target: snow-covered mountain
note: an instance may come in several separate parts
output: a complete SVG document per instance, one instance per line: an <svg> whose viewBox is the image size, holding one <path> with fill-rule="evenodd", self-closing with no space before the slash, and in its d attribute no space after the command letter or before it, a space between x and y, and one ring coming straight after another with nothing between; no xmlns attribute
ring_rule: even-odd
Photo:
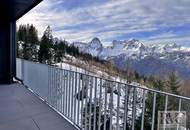
<svg viewBox="0 0 190 130"><path fill-rule="evenodd" d="M127 62L130 61L131 67L133 69L143 75L156 75L161 77L165 76L168 72L174 71L178 72L179 76L183 78L185 78L190 77L190 49L188 48L182 47L178 45L175 43L167 44L163 45L159 44L146 45L139 41L134 39L126 41L127 40L121 41L114 40L110 46L105 47L98 38L94 38L91 42L87 43L78 42L74 42L73 45L78 46L79 50L84 52L89 53L94 56L97 56L103 59L111 61L114 65L125 70Z"/></svg>

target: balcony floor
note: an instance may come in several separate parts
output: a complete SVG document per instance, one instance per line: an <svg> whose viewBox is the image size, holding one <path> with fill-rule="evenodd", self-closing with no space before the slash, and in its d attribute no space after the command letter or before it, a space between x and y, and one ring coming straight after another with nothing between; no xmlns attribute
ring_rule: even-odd
<svg viewBox="0 0 190 130"><path fill-rule="evenodd" d="M20 84L13 84L11 85L0 85L0 130L77 130L77 128L75 127L57 113L51 108L32 93L27 89Z"/></svg>

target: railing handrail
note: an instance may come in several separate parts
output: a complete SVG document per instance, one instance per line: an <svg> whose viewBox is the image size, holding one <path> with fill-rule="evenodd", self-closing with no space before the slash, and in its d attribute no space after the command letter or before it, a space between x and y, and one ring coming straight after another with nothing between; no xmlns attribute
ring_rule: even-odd
<svg viewBox="0 0 190 130"><path fill-rule="evenodd" d="M134 87L145 90L158 93L159 94L165 95L172 96L176 98L180 98L186 100L190 100L190 97L188 97L180 95L174 94L167 92L154 89L140 86L141 85L134 85L127 83L117 81L111 80L113 79L108 79L104 77L94 76L93 75L80 72L72 70L61 68L53 65L45 64L37 62L35 62L19 58L16 59L19 59L29 62L37 64L46 65L46 66L55 68L61 70L69 71L75 73L82 74L80 75L85 75L91 77L97 78L110 82L114 82L120 84L126 85L130 87L130 86L133 87Z"/></svg>

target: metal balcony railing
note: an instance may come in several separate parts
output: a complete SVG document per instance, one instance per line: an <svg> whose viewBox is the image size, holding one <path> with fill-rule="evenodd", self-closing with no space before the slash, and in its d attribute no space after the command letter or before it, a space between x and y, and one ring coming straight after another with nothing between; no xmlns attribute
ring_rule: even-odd
<svg viewBox="0 0 190 130"><path fill-rule="evenodd" d="M153 130L157 129L158 125L157 119L158 115L158 111L170 111L168 110L177 111L189 111L184 108L190 102L190 98L159 91L152 89L119 82L114 81L82 73L64 69L57 68L52 66L41 64L19 59L17 59L17 77L23 80L23 83L27 86L34 92L44 99L47 103L53 107L71 121L75 125L85 130L146 130L150 129Z"/></svg>

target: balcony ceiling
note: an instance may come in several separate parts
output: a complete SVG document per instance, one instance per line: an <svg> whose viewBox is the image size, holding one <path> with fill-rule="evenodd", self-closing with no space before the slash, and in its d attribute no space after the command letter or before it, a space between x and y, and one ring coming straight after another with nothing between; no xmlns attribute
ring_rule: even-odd
<svg viewBox="0 0 190 130"><path fill-rule="evenodd" d="M1 23L3 21L11 21L19 19L21 17L29 11L39 3L43 0L1 0L0 3L0 19Z"/></svg>

